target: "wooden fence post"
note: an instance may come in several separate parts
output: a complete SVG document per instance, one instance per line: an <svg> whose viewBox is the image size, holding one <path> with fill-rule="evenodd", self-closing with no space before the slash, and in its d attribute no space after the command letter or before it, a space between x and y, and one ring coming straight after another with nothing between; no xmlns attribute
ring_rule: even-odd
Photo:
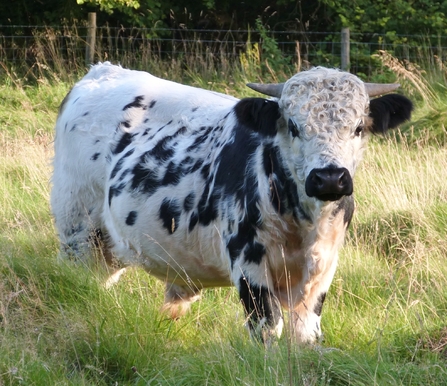
<svg viewBox="0 0 447 386"><path fill-rule="evenodd" d="M88 15L88 25L87 32L86 47L85 62L86 66L88 66L94 63L95 44L96 36L96 13L94 12L89 12Z"/></svg>
<svg viewBox="0 0 447 386"><path fill-rule="evenodd" d="M350 33L349 28L342 28L341 35L341 69L344 71L349 71L350 65Z"/></svg>

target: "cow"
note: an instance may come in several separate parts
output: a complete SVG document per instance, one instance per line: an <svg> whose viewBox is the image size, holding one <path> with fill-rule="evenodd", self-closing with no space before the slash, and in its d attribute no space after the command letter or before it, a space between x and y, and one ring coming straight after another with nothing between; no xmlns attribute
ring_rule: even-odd
<svg viewBox="0 0 447 386"><path fill-rule="evenodd" d="M203 288L235 285L246 314L250 333L265 342L280 336L284 325L282 309L289 310L289 320L296 342L313 343L321 337L320 319L324 302L336 269L338 254L354 211L353 179L370 134L382 134L411 118L412 102L399 94L388 94L399 85L367 84L348 72L320 67L298 73L282 84L248 84L252 88L271 98L238 98L161 79L146 72L129 70L106 62L93 66L85 77L76 84L62 102L56 124L54 171L52 179L51 206L60 240L62 256L88 262L98 236L102 236L104 252L124 267L139 266L166 283L164 310L173 318L180 317L199 296Z"/></svg>

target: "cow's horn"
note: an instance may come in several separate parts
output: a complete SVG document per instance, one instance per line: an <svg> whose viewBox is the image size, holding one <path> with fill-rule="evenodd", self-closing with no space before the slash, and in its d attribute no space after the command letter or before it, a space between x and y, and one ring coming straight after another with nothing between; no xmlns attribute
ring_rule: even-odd
<svg viewBox="0 0 447 386"><path fill-rule="evenodd" d="M268 84L252 83L248 83L247 86L256 91L263 94L274 97L280 98L281 96L284 85L284 83L276 84Z"/></svg>
<svg viewBox="0 0 447 386"><path fill-rule="evenodd" d="M370 97L372 97L392 92L393 91L400 87L400 84L387 84L369 83L365 83L365 85L367 92Z"/></svg>

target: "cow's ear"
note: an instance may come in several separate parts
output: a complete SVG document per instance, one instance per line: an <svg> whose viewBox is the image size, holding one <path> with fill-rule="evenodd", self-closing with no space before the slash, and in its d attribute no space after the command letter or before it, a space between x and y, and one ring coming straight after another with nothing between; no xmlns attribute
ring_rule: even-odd
<svg viewBox="0 0 447 386"><path fill-rule="evenodd" d="M370 100L370 114L369 114L373 121L371 131L375 134L384 134L389 129L395 128L405 121L410 119L413 108L412 102L407 98L398 94L391 94Z"/></svg>
<svg viewBox="0 0 447 386"><path fill-rule="evenodd" d="M280 117L279 107L277 102L268 100L261 98L245 98L238 102L235 108L235 113L239 123L251 130L267 136L274 136L277 132L276 127L277 121Z"/></svg>

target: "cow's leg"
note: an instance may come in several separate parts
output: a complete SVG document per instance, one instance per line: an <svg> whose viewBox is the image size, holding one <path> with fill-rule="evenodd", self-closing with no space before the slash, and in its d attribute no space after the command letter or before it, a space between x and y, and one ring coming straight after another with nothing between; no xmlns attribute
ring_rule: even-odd
<svg viewBox="0 0 447 386"><path fill-rule="evenodd" d="M55 223L59 238L60 244L60 257L87 262L91 253L92 246L98 245L99 233L94 228L89 216L89 211L85 208L81 208L73 205L70 210L70 214L66 213L66 209L53 208L53 214L55 219Z"/></svg>
<svg viewBox="0 0 447 386"><path fill-rule="evenodd" d="M60 256L64 258L69 258L78 261L88 262L91 257L92 247L101 246L104 255L109 256L108 250L103 242L103 235L101 231L101 213L103 198L103 194L95 190L93 186L89 184L89 179L82 180L82 174L76 169L61 165L62 161L55 159L54 166L55 170L53 180L53 186L51 194L51 206L61 246L60 251Z"/></svg>
<svg viewBox="0 0 447 386"><path fill-rule="evenodd" d="M320 339L322 335L320 322L323 304L335 273L338 261L338 251L342 244L344 239L347 227L352 217L354 206L351 197L348 201L344 201L342 206L339 206L334 213L331 221L323 222L318 226L320 227L316 233L316 240L307 252L306 263L302 271L303 276L300 285L290 291L292 299L290 299L292 305L291 320L295 337L298 342L311 343Z"/></svg>
<svg viewBox="0 0 447 386"><path fill-rule="evenodd" d="M284 324L280 304L278 299L274 294L270 279L263 264L250 263L245 267L241 267L233 268L233 280L239 292L240 298L245 310L247 318L247 324L249 328L251 336L256 338L267 344L275 337L280 338Z"/></svg>
<svg viewBox="0 0 447 386"><path fill-rule="evenodd" d="M167 313L172 319L176 319L182 316L189 310L192 303L200 299L200 289L193 288L187 285L183 286L178 285L170 283L166 283L165 298L164 304L162 308L162 311Z"/></svg>
<svg viewBox="0 0 447 386"><path fill-rule="evenodd" d="M108 164L106 153L103 143L103 135L97 136L96 130L103 130L99 127L87 128L75 122L70 115L66 117L59 117L56 125L55 154L53 161L54 171L52 178L51 203L51 208L61 245L60 257L68 257L78 261L88 262L91 257L92 248L101 235L98 230L104 231L102 224L102 210L104 199L104 180ZM108 256L108 253L104 244L103 249Z"/></svg>
<svg viewBox="0 0 447 386"><path fill-rule="evenodd" d="M291 312L291 322L294 336L298 342L305 343L314 343L322 338L321 325L321 316L323 304L336 270L337 262L337 254L333 258L325 262L320 262L321 269L318 273L314 272L308 272L307 280L304 286L300 288L299 293L300 300L293 308Z"/></svg>
<svg viewBox="0 0 447 386"><path fill-rule="evenodd" d="M57 214L55 214L56 223L60 244L60 250L59 257L86 263L93 261L103 261L109 266L113 267L115 265L110 248L108 247L106 239L104 238L102 230L94 226L88 214L83 216L79 215L71 220L66 219L63 221L58 220ZM95 260L92 259L94 256Z"/></svg>

